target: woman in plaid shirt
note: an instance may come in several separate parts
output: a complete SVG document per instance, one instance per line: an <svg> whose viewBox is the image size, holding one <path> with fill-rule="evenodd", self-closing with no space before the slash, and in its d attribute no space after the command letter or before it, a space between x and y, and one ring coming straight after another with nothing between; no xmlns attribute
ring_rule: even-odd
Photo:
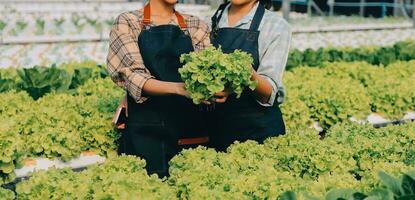
<svg viewBox="0 0 415 200"><path fill-rule="evenodd" d="M188 94L177 70L183 65L178 61L181 54L200 50L209 44L209 27L197 17L182 14L174 10L177 0L151 0L143 9L123 13L116 19L110 34L110 47L107 59L108 70L113 81L127 91L128 116L125 128L120 140L119 152L139 156L146 159L148 174L156 173L160 176L168 175L168 161L182 148L191 144L207 142L203 130L201 116L198 108L187 98ZM186 138L196 138L196 140L186 140Z"/></svg>

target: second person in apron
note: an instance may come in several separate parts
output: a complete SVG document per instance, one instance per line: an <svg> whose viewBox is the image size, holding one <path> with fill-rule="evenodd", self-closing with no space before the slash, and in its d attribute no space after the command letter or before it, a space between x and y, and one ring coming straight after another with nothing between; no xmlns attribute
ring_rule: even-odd
<svg viewBox="0 0 415 200"><path fill-rule="evenodd" d="M221 5L212 18L212 26L211 41L214 46L218 47L220 46L225 53L230 53L237 49L250 53L254 59L252 80L258 81L258 85L256 91L245 90L238 100L235 95L229 95L225 92L216 95L218 104L213 112L208 113L210 132L210 146L222 151L235 141L255 140L261 143L268 137L280 135L285 133L285 127L281 111L278 105L283 102L284 92L282 78L288 56L291 37L291 31L288 23L273 12L266 10L266 6L270 5L271 0L231 0L231 1Z"/></svg>
<svg viewBox="0 0 415 200"><path fill-rule="evenodd" d="M121 14L116 20L111 31L110 42L110 48L108 56L108 70L113 80L127 91L128 116L120 142L119 153L136 155L146 160L148 173L157 173L160 177L168 175L168 161L182 149L192 144L202 144L207 142L206 135L203 128L199 108L186 98L187 93L181 80L178 70L182 65L179 60L181 54L200 50L209 44L209 34L207 25L195 17L181 14L173 9L177 0L150 0L143 9Z"/></svg>

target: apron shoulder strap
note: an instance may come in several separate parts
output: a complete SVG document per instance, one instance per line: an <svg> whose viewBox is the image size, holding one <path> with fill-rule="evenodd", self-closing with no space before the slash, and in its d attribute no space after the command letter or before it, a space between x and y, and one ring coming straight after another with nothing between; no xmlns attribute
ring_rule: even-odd
<svg viewBox="0 0 415 200"><path fill-rule="evenodd" d="M176 19L177 17L178 23L179 25L182 30L187 30L187 25L183 16L177 11L175 11Z"/></svg>
<svg viewBox="0 0 415 200"><path fill-rule="evenodd" d="M258 3L258 7L256 12L254 16L250 26L250 30L258 30L261 22L265 13L265 8L263 4L262 3Z"/></svg>
<svg viewBox="0 0 415 200"><path fill-rule="evenodd" d="M151 21L151 13L150 4L146 4L146 6L144 8L143 18L141 23L143 27L146 26L150 25ZM175 11L174 11L179 25L182 30L186 30L187 29L187 25L184 18L179 12Z"/></svg>
<svg viewBox="0 0 415 200"><path fill-rule="evenodd" d="M230 2L228 2L230 1L226 2L220 5L216 12L214 14L211 19L212 25L212 30L216 29L218 24L218 23L222 17L222 15L224 10ZM219 13L219 17L218 15Z"/></svg>
<svg viewBox="0 0 415 200"><path fill-rule="evenodd" d="M151 13L150 4L146 4L148 5L145 5L143 13L143 18L141 22L142 27L148 26L150 24L151 20Z"/></svg>

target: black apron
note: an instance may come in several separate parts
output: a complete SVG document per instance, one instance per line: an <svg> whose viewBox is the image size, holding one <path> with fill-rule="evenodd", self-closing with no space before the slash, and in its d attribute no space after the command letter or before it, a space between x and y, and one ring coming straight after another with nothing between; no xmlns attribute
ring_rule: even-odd
<svg viewBox="0 0 415 200"><path fill-rule="evenodd" d="M198 107L190 100L180 96L152 96L143 103L137 104L132 97L128 95L128 117L126 123L125 130L122 136L119 152L131 155L136 155L146 160L148 173L150 174L155 173L162 177L168 175L168 161L183 148L190 147L183 145L178 145L179 138L192 138L202 136L207 134L202 132L202 121ZM185 21L181 15L176 12L176 16L178 20L180 27L173 25L163 25L150 27L150 9L149 4L144 8L143 29L138 38L138 44L145 66L157 80L172 82L182 82L178 70L182 65L179 60L181 54L188 53L193 51L192 41L190 37L187 33Z"/></svg>
<svg viewBox="0 0 415 200"><path fill-rule="evenodd" d="M254 140L261 143L269 137L276 136L285 133L285 127L280 108L276 103L271 107L267 107L261 106L255 99L251 90L245 89L241 97L237 100L236 95L231 95L225 103L216 105L216 109L212 112L208 113L209 117L211 130L209 130L210 138L210 146L219 150L223 151L232 143L237 140L242 142L248 140ZM211 42L216 47L220 46L225 53L230 53L237 49L244 51L251 54L254 60L253 68L257 70L260 62L258 49L259 27L265 12L265 8L260 2L249 29L229 28L218 28L217 25L222 16L224 10L229 3L226 3L221 5L212 18L212 27Z"/></svg>

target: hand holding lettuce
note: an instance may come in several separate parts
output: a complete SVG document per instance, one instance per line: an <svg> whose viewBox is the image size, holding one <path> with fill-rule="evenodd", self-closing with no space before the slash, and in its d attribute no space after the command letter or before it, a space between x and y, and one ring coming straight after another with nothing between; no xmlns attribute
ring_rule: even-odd
<svg viewBox="0 0 415 200"><path fill-rule="evenodd" d="M232 93L236 93L238 98L240 97L245 87L249 87L252 91L256 88L257 82L251 80L253 58L248 53L238 50L234 51L233 53L227 54L223 53L220 48L217 49L211 46L200 52L192 52L181 56L181 62L186 64L179 70L182 79L185 83L185 87L194 103L199 104L203 101L212 98L217 93L226 90Z"/></svg>

